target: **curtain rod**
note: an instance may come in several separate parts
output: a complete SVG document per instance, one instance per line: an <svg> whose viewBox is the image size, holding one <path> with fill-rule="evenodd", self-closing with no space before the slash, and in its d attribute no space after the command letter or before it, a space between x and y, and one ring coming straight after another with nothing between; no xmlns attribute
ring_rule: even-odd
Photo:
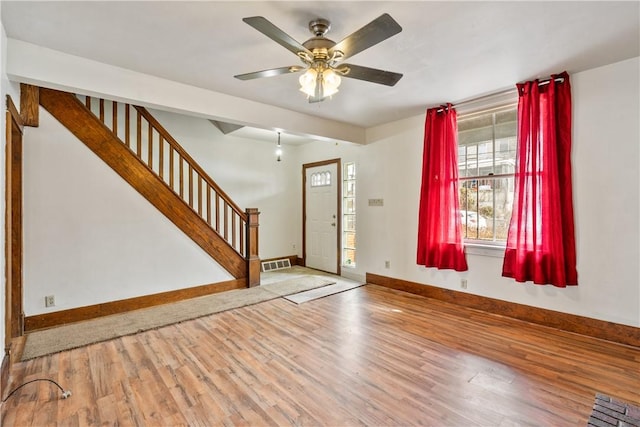
<svg viewBox="0 0 640 427"><path fill-rule="evenodd" d="M516 87L511 88L499 91L484 95L474 98L461 101L452 105L453 108L458 108L466 105L471 104L488 99L496 97L505 96L509 94L516 93L518 91ZM541 86L549 84L552 79L550 78L538 81L538 85ZM558 77L554 79L557 82L564 82L564 77ZM444 111L443 106L437 110L438 113Z"/></svg>

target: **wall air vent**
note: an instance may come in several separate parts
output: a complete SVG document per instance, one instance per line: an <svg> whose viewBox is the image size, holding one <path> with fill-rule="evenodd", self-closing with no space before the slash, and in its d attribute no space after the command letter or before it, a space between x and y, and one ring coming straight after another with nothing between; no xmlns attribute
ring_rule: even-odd
<svg viewBox="0 0 640 427"><path fill-rule="evenodd" d="M266 261L261 263L262 267L262 272L266 272L284 269L291 268L290 259L286 258L282 259L270 261Z"/></svg>

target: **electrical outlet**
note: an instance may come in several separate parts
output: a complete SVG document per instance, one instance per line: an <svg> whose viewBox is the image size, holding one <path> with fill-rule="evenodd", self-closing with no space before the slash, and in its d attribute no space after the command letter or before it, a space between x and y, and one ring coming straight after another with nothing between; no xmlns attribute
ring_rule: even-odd
<svg viewBox="0 0 640 427"><path fill-rule="evenodd" d="M385 261L385 268L388 269L390 268L390 261L386 260L388 261Z"/></svg>
<svg viewBox="0 0 640 427"><path fill-rule="evenodd" d="M463 289L467 289L467 279L461 279L460 284L461 288Z"/></svg>
<svg viewBox="0 0 640 427"><path fill-rule="evenodd" d="M50 296L45 296L45 307L50 307L55 306L55 299L53 295L48 295Z"/></svg>

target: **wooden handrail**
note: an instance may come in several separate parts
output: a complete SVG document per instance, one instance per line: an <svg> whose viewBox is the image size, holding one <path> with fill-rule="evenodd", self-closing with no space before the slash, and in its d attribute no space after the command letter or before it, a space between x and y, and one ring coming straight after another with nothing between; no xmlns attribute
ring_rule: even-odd
<svg viewBox="0 0 640 427"><path fill-rule="evenodd" d="M247 248L249 244L256 245L247 239L246 247L232 247L231 243L223 239L219 231L217 231L182 198L160 176L145 163L146 155L144 143L142 157L136 154L134 140L129 147L117 134L126 128L126 120L121 120L123 116L118 117L119 129L112 127L112 114L106 114L107 123L100 121L98 114L98 102L93 103L96 110L92 111L78 97L72 94L51 89L40 88L40 105L52 114L56 119L148 201L235 278L245 280L250 283L247 277L248 253ZM131 117L129 132L135 138L135 118ZM122 112L126 109L119 106L117 111ZM109 101L105 106L108 113ZM166 149L174 150L167 144ZM139 113L130 111L133 116ZM148 125L143 124L145 131ZM235 214L228 208L231 214Z"/></svg>
<svg viewBox="0 0 640 427"><path fill-rule="evenodd" d="M220 195L225 202L246 222L246 215L240 208L208 175L198 164L180 145L169 133L144 107L134 106L134 107L154 128L162 137L167 142L179 153L182 158L186 160L196 173L202 177L216 193Z"/></svg>
<svg viewBox="0 0 640 427"><path fill-rule="evenodd" d="M111 101L111 116L105 113L105 100L97 98L97 111L92 110L92 98L87 96L84 103L85 107L97 118L153 173L220 236L231 248L246 259L249 259L249 246L246 240L250 234L247 230L249 223L248 216L213 180L158 121L143 107L127 104L120 110L116 101ZM118 127L118 111L124 111L124 129ZM135 116L130 118L132 105L135 109ZM110 117L111 127L104 121ZM122 139L119 132L125 132ZM144 142L143 132L147 134ZM165 149L169 151L168 157L165 153ZM168 169L168 178L164 167ZM168 162L164 163L167 156ZM130 141L134 137L136 141Z"/></svg>

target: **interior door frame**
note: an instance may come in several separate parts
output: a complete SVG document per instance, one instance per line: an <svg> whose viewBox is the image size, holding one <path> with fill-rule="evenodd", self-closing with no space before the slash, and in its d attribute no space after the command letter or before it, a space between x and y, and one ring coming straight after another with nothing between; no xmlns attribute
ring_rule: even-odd
<svg viewBox="0 0 640 427"><path fill-rule="evenodd" d="M5 285L5 353L9 350L12 339L23 335L24 327L22 265L23 244L22 203L22 184L23 176L22 163L23 121L11 98L7 96L6 128L5 143L6 141L5 162Z"/></svg>
<svg viewBox="0 0 640 427"><path fill-rule="evenodd" d="M341 275L341 263L342 209L342 167L340 158L336 158L317 162L302 164L302 241L303 265L306 265L306 220L307 216L306 205L306 183L307 169L332 164L336 164L337 175L336 180L337 190L336 192L337 198L336 202L337 212L336 224L337 250L336 269L337 275Z"/></svg>

